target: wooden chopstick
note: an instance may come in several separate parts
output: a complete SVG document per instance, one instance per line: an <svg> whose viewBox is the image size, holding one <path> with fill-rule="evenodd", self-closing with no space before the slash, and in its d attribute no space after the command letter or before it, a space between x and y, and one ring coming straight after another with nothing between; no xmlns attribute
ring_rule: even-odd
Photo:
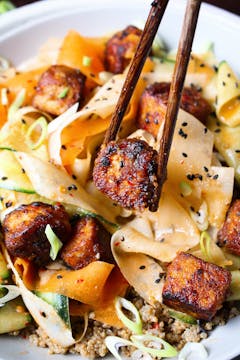
<svg viewBox="0 0 240 360"><path fill-rule="evenodd" d="M138 80L146 59L149 53L155 36L169 0L154 0L151 5L151 8L143 31L137 48L134 56L132 60L119 98L108 129L105 135L103 143L106 144L110 141L115 139L122 121L124 115Z"/></svg>
<svg viewBox="0 0 240 360"><path fill-rule="evenodd" d="M167 164L177 118L181 97L190 56L194 36L201 3L201 0L188 0L184 18L184 21L181 34L173 76L171 84L166 113L162 137L161 136L158 158L158 169L157 173L158 181L158 186L153 201L149 210L152 211L157 211L159 200L161 195L162 187L167 177Z"/></svg>

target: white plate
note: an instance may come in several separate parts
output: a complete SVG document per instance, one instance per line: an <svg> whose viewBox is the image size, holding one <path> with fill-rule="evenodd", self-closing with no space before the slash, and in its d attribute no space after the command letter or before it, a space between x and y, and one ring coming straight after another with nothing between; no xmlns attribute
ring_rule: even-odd
<svg viewBox="0 0 240 360"><path fill-rule="evenodd" d="M86 35L101 35L107 32L122 28L133 22L145 20L152 0L49 0L39 2L13 11L1 16L0 33L0 54L5 56L12 60L15 64L19 64L34 55L39 47L51 36L63 37L69 29L75 29ZM240 44L239 40L240 28L239 17L208 5L202 4L200 16L194 43L194 49L200 49L207 43L214 41L216 53L219 60L227 59L236 71L240 72L239 56L240 52ZM229 360L240 353L239 331L240 327L240 317L232 320L225 326L217 328L208 339L204 342L209 352L208 360ZM54 360L80 360L80 356L68 355L67 357L59 355L48 355L47 350L36 348L25 340L4 336L0 336L0 360L41 360L45 359ZM166 40L170 47L175 48L179 37L185 2L184 0L171 0L160 28L160 32Z"/></svg>

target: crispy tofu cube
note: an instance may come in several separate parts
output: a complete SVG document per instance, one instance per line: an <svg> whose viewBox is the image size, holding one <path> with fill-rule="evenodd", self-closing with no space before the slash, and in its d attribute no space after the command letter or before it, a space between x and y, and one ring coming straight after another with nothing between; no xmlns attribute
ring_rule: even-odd
<svg viewBox="0 0 240 360"><path fill-rule="evenodd" d="M111 251L110 243L111 239L111 235L98 220L90 216L86 216L79 219L73 226L72 235L63 247L61 253L61 257L64 262L71 268L76 270L82 268L86 266L90 263L94 261L103 261L111 263L115 263Z"/></svg>
<svg viewBox="0 0 240 360"><path fill-rule="evenodd" d="M240 256L240 199L237 199L232 205L229 210L225 221L222 228L221 229L218 234L218 245L225 248L228 251L239 256Z"/></svg>
<svg viewBox="0 0 240 360"><path fill-rule="evenodd" d="M220 267L214 264L206 262L188 253L179 253L173 261L168 267L166 281L163 290L163 301L166 306L191 315L198 319L209 320L215 315L218 309L220 309L225 299L228 292L231 280L231 273L227 270Z"/></svg>

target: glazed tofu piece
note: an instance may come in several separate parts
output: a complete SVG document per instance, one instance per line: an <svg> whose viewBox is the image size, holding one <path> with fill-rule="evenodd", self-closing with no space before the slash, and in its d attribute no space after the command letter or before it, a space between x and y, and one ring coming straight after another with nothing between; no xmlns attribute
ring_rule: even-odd
<svg viewBox="0 0 240 360"><path fill-rule="evenodd" d="M149 132L154 136L157 137L159 129L163 122L164 122L166 110L170 89L170 83L164 82L159 83L155 83L148 86L144 91L142 95L140 100L137 118L137 123L138 127ZM191 114L201 121L205 123L207 117L211 112L211 107L208 103L195 88L186 87L183 89L182 96L180 106L182 109Z"/></svg>
<svg viewBox="0 0 240 360"><path fill-rule="evenodd" d="M106 45L105 56L105 62L106 70L115 74L122 73L126 67L130 62L136 50L137 46L139 42L142 31L134 26L130 25L123 30L116 33L113 37L109 39Z"/></svg>
<svg viewBox="0 0 240 360"><path fill-rule="evenodd" d="M79 70L68 67L64 65L53 65L44 72L40 78L36 88L36 93L33 99L33 106L40 110L57 116L61 114L74 104L83 100L83 95L85 80L85 76Z"/></svg>
<svg viewBox="0 0 240 360"><path fill-rule="evenodd" d="M124 140L112 141L110 142L100 150L96 160L93 172L93 179L96 186L103 193L124 208L143 210L151 205L153 200L157 184L157 152L144 141L137 139L122 139Z"/></svg>
<svg viewBox="0 0 240 360"><path fill-rule="evenodd" d="M231 273L227 270L220 267L214 264L206 262L188 253L179 253L173 261L168 267L166 281L163 290L163 303L171 308L191 315L198 319L211 320L216 313L218 309L220 309L228 293L231 281Z"/></svg>
<svg viewBox="0 0 240 360"><path fill-rule="evenodd" d="M2 226L4 235L4 240L7 249L12 256L27 259L34 262L38 266L45 266L50 260L50 244L45 234L46 226L49 224L54 232L62 242L65 242L71 233L71 227L68 215L62 205L53 205L55 206L40 202L36 202L29 204L20 206L8 214L4 218Z"/></svg>
<svg viewBox="0 0 240 360"><path fill-rule="evenodd" d="M218 246L223 247L228 251L239 256L240 256L240 199L237 199L232 205L229 210L225 221L223 225L223 226L218 233Z"/></svg>
<svg viewBox="0 0 240 360"><path fill-rule="evenodd" d="M90 263L94 261L104 261L110 263L114 263L110 245L111 235L98 220L90 216L86 216L81 218L74 224L72 234L70 238L67 242L63 247L61 253L61 258L70 268L75 269L80 269L86 266Z"/></svg>

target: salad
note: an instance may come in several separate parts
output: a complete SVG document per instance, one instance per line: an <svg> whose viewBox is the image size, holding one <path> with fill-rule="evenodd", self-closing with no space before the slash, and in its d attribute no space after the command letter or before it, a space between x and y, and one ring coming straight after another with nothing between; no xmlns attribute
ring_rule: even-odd
<svg viewBox="0 0 240 360"><path fill-rule="evenodd" d="M117 142L99 150L122 87L128 66L142 30L132 25L106 37L88 38L71 29L62 40L46 44L41 50L38 57L29 61L20 69L16 69L2 54L0 82L1 95L0 166L1 176L0 185L2 236L0 262L1 290L0 333L25 334L35 345L47 347L54 353L77 353L89 357L105 356L109 350L119 358L116 348L122 344L124 355L139 356L139 352L154 357L174 357L188 342L198 342L207 336L209 330L239 312L234 301L239 299L239 219L239 203L236 193L239 181L239 100L240 90L239 79L226 61L218 62L210 45L202 54L192 54L168 165L168 175L157 212L150 212L148 208L155 171L155 158L161 136L161 131L175 57L162 41L157 40L154 44L124 118Z"/></svg>

